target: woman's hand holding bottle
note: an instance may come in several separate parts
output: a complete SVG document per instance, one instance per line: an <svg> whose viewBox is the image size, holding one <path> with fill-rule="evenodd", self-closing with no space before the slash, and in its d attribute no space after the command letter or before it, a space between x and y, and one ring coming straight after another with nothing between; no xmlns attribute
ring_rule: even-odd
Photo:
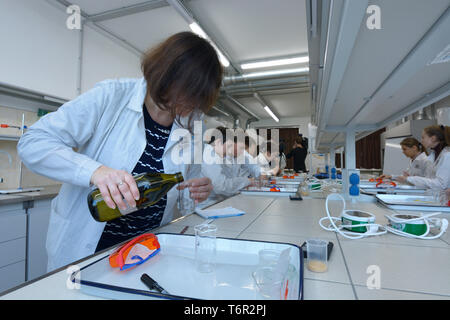
<svg viewBox="0 0 450 320"><path fill-rule="evenodd" d="M136 200L139 200L140 194L133 176L129 173L123 170L118 170L104 166L100 166L93 174L91 178L91 183L97 187L100 191L104 200L108 207L115 209L117 203L118 208L122 210L127 209L127 202L131 208L136 206Z"/></svg>

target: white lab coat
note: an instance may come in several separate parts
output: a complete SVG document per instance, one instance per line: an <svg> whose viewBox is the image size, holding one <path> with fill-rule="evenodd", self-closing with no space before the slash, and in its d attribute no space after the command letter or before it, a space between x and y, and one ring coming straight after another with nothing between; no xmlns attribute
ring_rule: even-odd
<svg viewBox="0 0 450 320"><path fill-rule="evenodd" d="M280 169L281 171L285 169L287 164L286 159L286 157L284 153L281 153L279 157L280 161Z"/></svg>
<svg viewBox="0 0 450 320"><path fill-rule="evenodd" d="M260 167L260 174L263 175L273 175L273 169L266 158L262 153L259 153L257 157L257 162Z"/></svg>
<svg viewBox="0 0 450 320"><path fill-rule="evenodd" d="M261 175L261 171L260 167L257 162L257 158L250 155L245 149L244 152L244 157L245 163L241 165L239 176L248 176L252 177L257 178Z"/></svg>
<svg viewBox="0 0 450 320"><path fill-rule="evenodd" d="M94 253L106 223L97 222L90 215L87 203L87 196L91 189L90 184L91 175L101 165L131 172L145 148L146 140L143 113L143 104L147 89L145 79L103 80L92 89L60 107L57 111L46 115L28 129L18 143L18 152L25 165L32 171L63 183L58 195L52 202L46 245L48 256L48 271L70 264ZM181 172L186 180L198 176L201 166L176 164L170 154L183 143L174 132L179 126L174 122L162 159L165 173ZM167 203L161 225L171 222L178 193L173 187L167 195ZM190 168L188 176L185 175ZM186 122L185 117L181 122Z"/></svg>
<svg viewBox="0 0 450 320"><path fill-rule="evenodd" d="M438 158L434 162L431 168L431 172L428 177L412 176L407 177L407 182L416 186L420 187L424 187L432 189L445 189L450 188L450 147L445 147L441 152ZM434 155L430 155L430 159L434 159Z"/></svg>
<svg viewBox="0 0 450 320"><path fill-rule="evenodd" d="M240 175L240 167L241 165L233 163L234 160L226 158L222 158L214 152L214 148L208 144L204 145L203 158L203 162L201 169L202 176L210 178L213 186L213 190L210 194L207 200L202 203L197 205L197 207L202 208L222 200L237 193L242 189L249 185L249 180L247 176Z"/></svg>
<svg viewBox="0 0 450 320"><path fill-rule="evenodd" d="M408 168L406 171L410 176L414 176L429 177L432 175L433 165L433 161L431 161L427 155L423 152L422 152L413 160L411 160Z"/></svg>

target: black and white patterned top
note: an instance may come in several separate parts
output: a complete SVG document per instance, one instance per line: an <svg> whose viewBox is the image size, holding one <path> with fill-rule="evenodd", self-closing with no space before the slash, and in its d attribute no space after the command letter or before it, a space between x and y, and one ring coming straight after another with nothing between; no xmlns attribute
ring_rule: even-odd
<svg viewBox="0 0 450 320"><path fill-rule="evenodd" d="M97 246L96 251L100 251L110 247L146 232L159 226L162 220L167 201L166 195L155 204L149 207L107 222L101 237ZM164 172L162 159L163 153L171 131L171 127L165 127L155 122L150 116L144 104L143 110L147 143L144 151L132 172L132 176L138 174L145 172Z"/></svg>

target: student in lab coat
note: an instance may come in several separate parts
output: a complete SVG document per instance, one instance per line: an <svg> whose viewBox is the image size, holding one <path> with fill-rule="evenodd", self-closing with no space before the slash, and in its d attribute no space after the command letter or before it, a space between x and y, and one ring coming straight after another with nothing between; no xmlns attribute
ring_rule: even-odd
<svg viewBox="0 0 450 320"><path fill-rule="evenodd" d="M155 205L105 223L99 223L91 217L87 204L87 196L93 186L99 188L108 207L126 208L125 200L132 207L140 197L132 174L148 171L172 173L182 172L186 182L179 185L178 189L189 189L192 198L196 201L205 201L213 188L209 178L200 178L200 169L198 165L174 161L177 147L180 142L178 133L191 127L193 120L199 119L213 104L218 96L223 71L215 50L209 42L190 32L181 32L170 37L144 55L142 61L143 78L111 80L101 82L92 89L60 107L56 112L49 113L28 129L19 141L18 152L25 165L34 172L63 182L59 194L52 202L50 219L46 245L49 271L74 262L104 248L171 221L177 198L178 191L174 188Z"/></svg>
<svg viewBox="0 0 450 320"><path fill-rule="evenodd" d="M450 126L434 125L425 128L422 133L422 145L426 148L431 150L430 158L433 162L430 177L412 176L414 175L406 176L401 176L397 179L402 182L407 182L413 185L426 188L444 190L450 187Z"/></svg>
<svg viewBox="0 0 450 320"><path fill-rule="evenodd" d="M269 141L264 144L260 146L260 151L257 157L257 161L260 167L260 171L262 176L272 176L277 175L281 172L279 164L280 159L278 155L279 155L279 150L274 150L274 143L271 141Z"/></svg>
<svg viewBox="0 0 450 320"><path fill-rule="evenodd" d="M253 179L241 173L241 165L236 163L234 158L238 157L243 150L244 146L239 147L234 138L230 135L231 131L227 134L227 128L223 127L218 127L208 144L204 146L202 171L202 175L211 179L213 188L208 199L197 207L201 208L222 200L227 197L237 194L240 190L255 183Z"/></svg>
<svg viewBox="0 0 450 320"><path fill-rule="evenodd" d="M399 143L405 156L411 159L409 166L403 173L403 177L414 176L426 177L430 177L432 173L433 162L429 159L421 143L415 138L410 137L404 139ZM380 178L384 178L398 180L400 176L385 175L381 175Z"/></svg>
<svg viewBox="0 0 450 320"><path fill-rule="evenodd" d="M280 172L284 172L282 171L286 168L287 164L286 156L284 152L285 150L285 146L284 141L280 141L279 148L279 162Z"/></svg>
<svg viewBox="0 0 450 320"><path fill-rule="evenodd" d="M261 174L261 169L257 162L257 145L254 139L246 134L244 141L244 159L245 163L241 167L241 175L244 175L255 178L260 178ZM238 146L235 148L239 149L242 148ZM241 142L238 143L241 144Z"/></svg>

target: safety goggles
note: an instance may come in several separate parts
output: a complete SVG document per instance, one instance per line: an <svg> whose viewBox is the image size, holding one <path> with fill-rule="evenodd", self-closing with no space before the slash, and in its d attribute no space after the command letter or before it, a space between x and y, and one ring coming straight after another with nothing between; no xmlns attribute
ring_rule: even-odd
<svg viewBox="0 0 450 320"><path fill-rule="evenodd" d="M143 234L131 240L119 248L114 252L110 255L109 260L110 266L114 268L118 267L122 270L126 270L136 266L145 262L157 254L160 250L160 245L155 235L150 233L146 233L148 234Z"/></svg>

